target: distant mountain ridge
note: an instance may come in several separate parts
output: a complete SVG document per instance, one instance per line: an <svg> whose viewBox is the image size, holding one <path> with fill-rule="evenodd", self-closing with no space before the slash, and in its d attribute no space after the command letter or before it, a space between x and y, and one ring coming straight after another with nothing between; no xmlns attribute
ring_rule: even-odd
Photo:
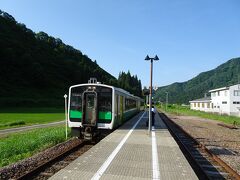
<svg viewBox="0 0 240 180"><path fill-rule="evenodd" d="M63 96L71 85L82 83L86 83L90 77L96 77L100 82L115 85L117 84L117 79L99 66L96 61L93 61L80 51L75 49L71 46L64 44L59 38L55 38L43 32L35 33L23 24L16 21L12 16L5 12L0 10L0 106L4 107L21 106L42 106L46 107L50 106L63 105Z"/></svg>
<svg viewBox="0 0 240 180"><path fill-rule="evenodd" d="M159 101L165 102L166 96L166 92L169 92L169 99L168 99L170 103L188 103L190 99L191 100L200 98L211 89L219 88L221 87L233 85L238 83L240 79L240 57L236 58L234 58L229 60L225 63L222 64L216 68L212 70L200 73L199 75L195 77L188 81L180 83L174 83L170 85L161 87L155 92L154 100L161 100Z"/></svg>

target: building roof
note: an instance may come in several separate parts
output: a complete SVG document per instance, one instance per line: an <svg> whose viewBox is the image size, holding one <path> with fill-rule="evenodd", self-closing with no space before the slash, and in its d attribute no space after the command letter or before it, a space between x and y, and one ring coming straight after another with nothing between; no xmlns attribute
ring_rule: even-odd
<svg viewBox="0 0 240 180"><path fill-rule="evenodd" d="M220 88L209 90L209 92L214 92L219 91L228 90L230 88L228 87L223 87L221 88Z"/></svg>
<svg viewBox="0 0 240 180"><path fill-rule="evenodd" d="M195 102L210 102L211 101L211 97L205 97L203 98L202 98L194 100L189 101L190 103Z"/></svg>

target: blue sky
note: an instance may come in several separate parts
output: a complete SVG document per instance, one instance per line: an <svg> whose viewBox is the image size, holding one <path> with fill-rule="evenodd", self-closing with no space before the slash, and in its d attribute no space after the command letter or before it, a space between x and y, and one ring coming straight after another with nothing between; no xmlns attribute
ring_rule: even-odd
<svg viewBox="0 0 240 180"><path fill-rule="evenodd" d="M80 50L94 60L103 68L117 78L120 71L129 71L137 75L145 86L149 86L150 63L143 60L146 55L153 57L157 54L161 61L154 62L153 84L157 86L161 86L170 84L174 82L182 82L190 79L202 72L210 70L232 58L240 56L240 0L202 0L200 1L192 0L108 0L46 0L36 1L24 0L0 0L0 9L14 16L17 21L23 23L35 32L43 31L52 36L60 38L66 43Z"/></svg>

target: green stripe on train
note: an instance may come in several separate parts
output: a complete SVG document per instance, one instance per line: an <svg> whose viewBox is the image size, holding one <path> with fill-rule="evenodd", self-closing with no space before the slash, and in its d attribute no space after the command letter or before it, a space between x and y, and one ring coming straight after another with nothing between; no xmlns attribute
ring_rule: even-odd
<svg viewBox="0 0 240 180"><path fill-rule="evenodd" d="M99 115L98 118L100 119L111 120L112 118L112 113L109 111L105 112L101 111L99 111Z"/></svg>
<svg viewBox="0 0 240 180"><path fill-rule="evenodd" d="M129 110L131 111L124 112L124 118L123 116L124 121L128 120L135 115L135 114L139 111L135 109L133 110Z"/></svg>
<svg viewBox="0 0 240 180"><path fill-rule="evenodd" d="M70 118L80 118L81 120L82 116L82 112L81 111L71 110L70 111Z"/></svg>
<svg viewBox="0 0 240 180"><path fill-rule="evenodd" d="M112 113L109 111L106 112L100 111L98 117L100 119L107 120L111 120L112 118ZM80 111L74 110L70 110L70 118L80 118L81 120L82 116L82 112Z"/></svg>

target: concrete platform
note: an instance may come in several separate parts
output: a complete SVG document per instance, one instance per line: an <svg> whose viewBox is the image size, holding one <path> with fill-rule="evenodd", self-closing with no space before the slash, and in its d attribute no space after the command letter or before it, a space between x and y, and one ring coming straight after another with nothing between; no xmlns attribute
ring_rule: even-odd
<svg viewBox="0 0 240 180"><path fill-rule="evenodd" d="M81 179L104 179L108 180L117 179L142 180L146 179L179 180L188 180L198 179L194 172L171 135L163 122L157 113L155 117L155 130L149 135L147 127L144 125L148 117L148 112L143 112L138 115L126 123L121 127L109 135L96 145L64 169L60 171L49 179L55 180L64 179L78 180Z"/></svg>

